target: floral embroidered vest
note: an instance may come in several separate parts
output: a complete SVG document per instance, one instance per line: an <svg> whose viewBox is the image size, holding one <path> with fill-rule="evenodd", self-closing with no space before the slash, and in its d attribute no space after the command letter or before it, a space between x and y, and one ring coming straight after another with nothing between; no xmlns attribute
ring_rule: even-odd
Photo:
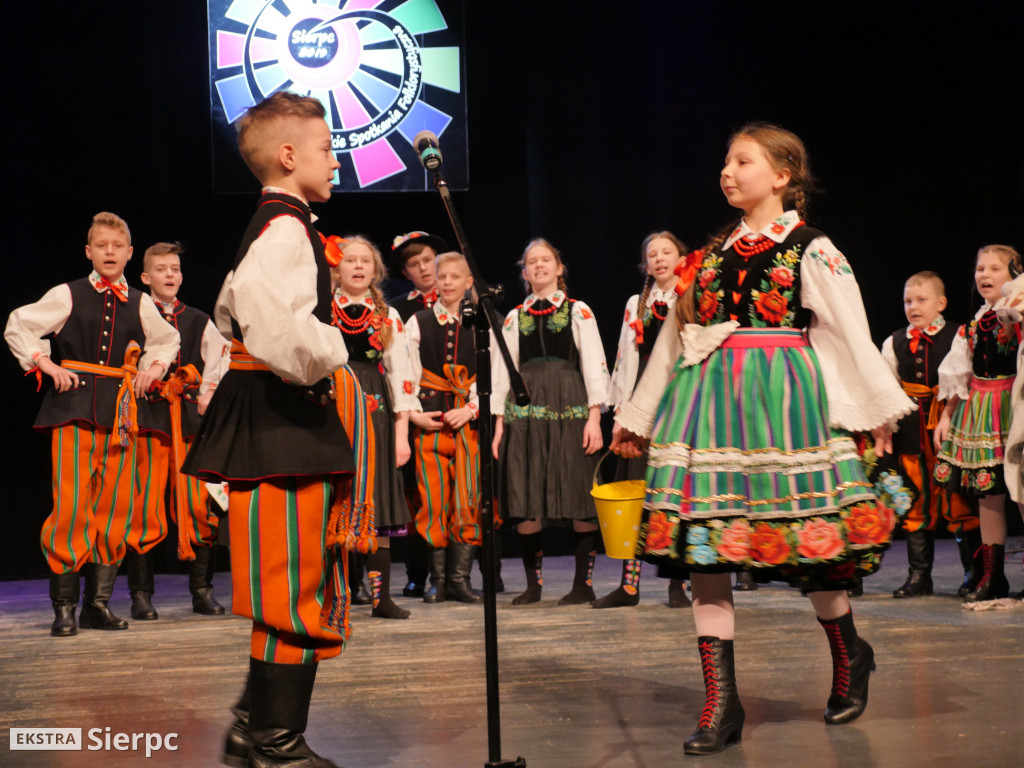
<svg viewBox="0 0 1024 768"><path fill-rule="evenodd" d="M991 378L1015 376L1017 371L1016 361L1021 335L1020 324L1007 328L1001 324L992 310L973 320L966 326L961 326L959 333L966 334L969 352L972 362L972 369L975 376Z"/></svg>
<svg viewBox="0 0 1024 768"><path fill-rule="evenodd" d="M731 320L737 320L742 327L760 327L805 328L809 323L810 313L800 305L800 264L807 245L824 233L802 225L796 227L783 242L746 260L732 247L723 251L719 247L706 254L699 270L694 293L698 322L706 326Z"/></svg>
<svg viewBox="0 0 1024 768"><path fill-rule="evenodd" d="M558 359L578 363L579 355L571 329L571 314L575 300L566 298L556 311L544 313L554 306L545 299L539 300L526 310L521 304L518 308L519 348L519 362Z"/></svg>
<svg viewBox="0 0 1024 768"><path fill-rule="evenodd" d="M349 353L349 363L355 364L359 363L382 366L383 362L383 346L380 336L382 323L380 316L361 303L351 303L340 307L335 303L333 324L342 330L345 343ZM350 322L346 324L339 314Z"/></svg>

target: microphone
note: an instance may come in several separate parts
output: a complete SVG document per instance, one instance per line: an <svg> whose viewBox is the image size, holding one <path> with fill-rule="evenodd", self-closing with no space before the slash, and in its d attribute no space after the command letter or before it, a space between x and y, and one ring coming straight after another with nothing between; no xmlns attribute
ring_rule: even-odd
<svg viewBox="0 0 1024 768"><path fill-rule="evenodd" d="M421 165L426 169L432 171L437 171L443 160L441 153L438 146L438 138L434 133L428 130L423 130L416 134L413 140L413 147L418 154Z"/></svg>

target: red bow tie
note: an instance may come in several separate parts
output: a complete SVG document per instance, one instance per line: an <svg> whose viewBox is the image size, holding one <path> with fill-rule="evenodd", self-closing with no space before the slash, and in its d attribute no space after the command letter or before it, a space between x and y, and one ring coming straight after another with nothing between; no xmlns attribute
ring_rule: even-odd
<svg viewBox="0 0 1024 768"><path fill-rule="evenodd" d="M119 283L113 283L101 275L100 280L101 287L105 290L111 291L121 302L127 302L128 298L128 290L127 285Z"/></svg>
<svg viewBox="0 0 1024 768"><path fill-rule="evenodd" d="M909 345L910 351L915 354L918 350L922 340L930 344L932 343L932 338L921 330L922 329L914 328L910 330L911 339Z"/></svg>

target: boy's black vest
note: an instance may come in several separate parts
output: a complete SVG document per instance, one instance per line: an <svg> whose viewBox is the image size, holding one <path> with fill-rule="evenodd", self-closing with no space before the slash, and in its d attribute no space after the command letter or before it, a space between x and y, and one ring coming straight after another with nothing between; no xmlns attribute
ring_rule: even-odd
<svg viewBox="0 0 1024 768"><path fill-rule="evenodd" d="M210 319L208 315L179 301L172 312L167 313L158 305L164 319L179 331L181 341L178 355L172 363L169 375L179 367L190 364L195 366L201 376L203 374L204 364L201 351L203 334ZM182 398L182 434L186 439L194 436L198 430L200 421L197 402L199 392L198 388L189 388L184 391ZM171 424L169 405L158 393L154 392L147 397L152 416L152 428L170 437Z"/></svg>
<svg viewBox="0 0 1024 768"><path fill-rule="evenodd" d="M465 366L469 377L476 375L476 364L473 331L463 327L458 322L441 325L434 314L433 308L414 313L420 329L420 341L419 352L422 368L444 378L443 366L449 364ZM455 407L454 395L421 386L419 396L423 411L449 411Z"/></svg>
<svg viewBox="0 0 1024 768"><path fill-rule="evenodd" d="M892 333L893 352L897 361L897 374L902 381L934 388L938 383L938 368L948 353L959 329L956 324L947 322L935 335L922 334L916 353L911 351L906 326ZM895 453L917 455L921 450L921 410L927 416L931 403L931 398L914 398L920 407L900 420L898 430L894 435L894 449Z"/></svg>
<svg viewBox="0 0 1024 768"><path fill-rule="evenodd" d="M111 291L97 292L87 277L68 283L71 294L72 310L64 326L51 340L51 360L58 365L64 360L85 362L119 368L123 365L125 350L129 342L134 341L144 349L146 339L140 317L141 292L129 287L127 302L121 302ZM61 393L52 388L47 391L33 427L46 429L79 421L110 430L114 426L117 395L123 379L79 372L80 387ZM150 427L151 415L141 399L138 403L138 418L140 427Z"/></svg>

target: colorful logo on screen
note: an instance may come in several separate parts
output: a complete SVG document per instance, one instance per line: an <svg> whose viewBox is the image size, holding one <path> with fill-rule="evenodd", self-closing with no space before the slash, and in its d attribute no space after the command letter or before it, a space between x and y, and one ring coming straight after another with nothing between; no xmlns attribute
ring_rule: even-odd
<svg viewBox="0 0 1024 768"><path fill-rule="evenodd" d="M385 0L339 0L319 3L308 0L209 0L213 96L228 123L233 123L249 107L278 90L286 89L315 97L324 104L332 134L332 145L340 160L347 156L351 163L343 163L335 183L341 184L341 173L354 173L358 189L368 187L408 170L396 147L399 141L411 145L414 135L426 129L441 137L453 117L430 103L423 86L428 85L454 93L461 93L460 49L456 46L430 46L421 42L423 37L448 27L435 0L409 0L396 6ZM391 8L386 12L377 9L383 4Z"/></svg>

